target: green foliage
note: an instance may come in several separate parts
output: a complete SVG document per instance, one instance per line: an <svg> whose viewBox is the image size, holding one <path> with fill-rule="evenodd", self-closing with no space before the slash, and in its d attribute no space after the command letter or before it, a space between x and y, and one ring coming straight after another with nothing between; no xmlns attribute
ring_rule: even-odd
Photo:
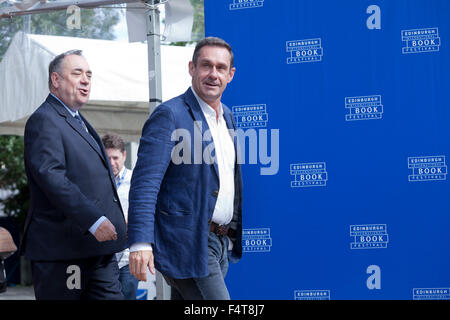
<svg viewBox="0 0 450 320"><path fill-rule="evenodd" d="M67 20L70 16L65 10L47 13L35 14L28 16L18 16L10 18L0 19L0 57L3 57L12 39L16 33L24 28L25 19L30 19L30 34L38 34L64 36L100 39L110 40L114 39L113 27L119 22L120 13L118 9L105 7L106 8L88 9L81 9L80 13L81 17L81 29L69 29L67 26Z"/></svg>
<svg viewBox="0 0 450 320"><path fill-rule="evenodd" d="M193 40L188 43L191 43L196 42L201 39L205 36L204 19L204 0L190 0L192 6L194 11L194 18L192 32L192 37L190 38ZM182 46L186 46L187 42L172 42L171 45Z"/></svg>
<svg viewBox="0 0 450 320"><path fill-rule="evenodd" d="M191 0L191 3L193 7L194 11L194 20L192 32L192 36L193 40L198 40L204 37L205 36L204 19L204 0Z"/></svg>
<svg viewBox="0 0 450 320"><path fill-rule="evenodd" d="M25 171L23 158L24 148L24 141L23 137L17 136L0 136L0 189L2 189L13 192L13 194L5 199L0 201L0 203L4 205L3 211L9 216L17 219L22 224L24 220L29 206L29 190Z"/></svg>

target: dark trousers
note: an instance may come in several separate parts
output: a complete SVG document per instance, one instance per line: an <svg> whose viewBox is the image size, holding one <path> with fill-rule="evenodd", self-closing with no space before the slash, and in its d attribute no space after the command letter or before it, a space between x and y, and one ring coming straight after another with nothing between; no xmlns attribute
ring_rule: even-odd
<svg viewBox="0 0 450 320"><path fill-rule="evenodd" d="M59 261L31 261L32 275L35 294L37 300L112 300L123 299L119 277L119 270L115 254L110 255L75 260Z"/></svg>
<svg viewBox="0 0 450 320"><path fill-rule="evenodd" d="M228 269L228 237L224 236L219 236L211 232L210 231L208 239L208 259L209 275L203 278L178 279L174 279L165 275L163 276L171 287L171 300L230 300L229 293L224 280Z"/></svg>
<svg viewBox="0 0 450 320"><path fill-rule="evenodd" d="M121 290L125 300L136 300L138 286L139 280L132 275L129 270L129 266L128 264L120 268L119 282L120 281L122 289Z"/></svg>

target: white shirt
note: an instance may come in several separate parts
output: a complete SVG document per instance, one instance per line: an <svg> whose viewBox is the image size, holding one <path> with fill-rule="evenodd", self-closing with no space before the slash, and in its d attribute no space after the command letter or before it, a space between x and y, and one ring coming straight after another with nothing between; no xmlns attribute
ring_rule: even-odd
<svg viewBox="0 0 450 320"><path fill-rule="evenodd" d="M219 179L220 183L218 196L212 218L212 221L220 225L225 225L229 223L233 217L234 201L234 172L235 158L236 156L233 141L227 127L223 114L222 103L219 107L219 117L216 116L216 111L200 98L192 88L192 90L200 106L208 124L214 144L215 149L216 161L219 173Z"/></svg>
<svg viewBox="0 0 450 320"><path fill-rule="evenodd" d="M120 200L122 209L125 217L125 220L128 221L128 208L129 206L128 199L132 174L132 170L128 169L124 166L115 178L115 180L117 188L118 195Z"/></svg>
<svg viewBox="0 0 450 320"><path fill-rule="evenodd" d="M117 186L117 190L121 205L124 215L126 221L128 221L128 211L129 203L128 198L132 173L133 172L124 166L119 173L115 178L116 186ZM129 263L129 248L115 254L118 262L119 268L121 268Z"/></svg>
<svg viewBox="0 0 450 320"><path fill-rule="evenodd" d="M212 218L212 221L220 225L225 225L229 223L233 217L234 205L234 173L235 159L236 155L233 141L227 127L223 114L222 103L219 107L219 116L217 120L215 110L211 107L199 97L193 88L191 88L201 108L209 127L214 144L215 150L216 161L219 173L219 191L215 207ZM141 242L131 245L130 252L145 250L152 250L151 244Z"/></svg>

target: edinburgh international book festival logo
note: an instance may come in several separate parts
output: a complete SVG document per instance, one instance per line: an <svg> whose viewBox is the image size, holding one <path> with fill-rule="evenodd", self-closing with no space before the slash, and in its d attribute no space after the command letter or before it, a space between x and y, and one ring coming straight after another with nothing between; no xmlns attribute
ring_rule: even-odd
<svg viewBox="0 0 450 320"><path fill-rule="evenodd" d="M229 5L229 10L246 9L250 8L254 8L263 7L264 3L264 0L232 0L234 1L230 4Z"/></svg>
<svg viewBox="0 0 450 320"><path fill-rule="evenodd" d="M437 27L432 28L426 28L418 29L402 30L401 32L403 44L402 51L403 54L417 53L434 52L439 51L440 47L440 42L439 31Z"/></svg>
<svg viewBox="0 0 450 320"><path fill-rule="evenodd" d="M408 177L408 182L427 181L433 181L446 180L447 170L446 159L444 155L437 156L430 156L408 157L408 167L411 171L411 173Z"/></svg>
<svg viewBox="0 0 450 320"><path fill-rule="evenodd" d="M322 61L323 53L322 42L321 38L312 38L314 39L295 40L286 42L286 50L289 55L286 60L287 64L291 64L311 62L318 62Z"/></svg>

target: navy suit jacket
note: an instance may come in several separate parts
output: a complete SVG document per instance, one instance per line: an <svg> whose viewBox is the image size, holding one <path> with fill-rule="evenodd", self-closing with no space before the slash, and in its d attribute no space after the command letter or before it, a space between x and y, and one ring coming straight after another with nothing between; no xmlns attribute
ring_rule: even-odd
<svg viewBox="0 0 450 320"><path fill-rule="evenodd" d="M83 118L92 138L58 100L49 95L44 103L31 115L26 124L24 136L25 150L24 154L26 171L31 194L30 209L27 215L21 249L29 260L69 260L111 254L124 249L126 242L126 226L109 161L100 138L87 121ZM98 242L88 229L102 216L106 216L116 228L119 240L113 241ZM96 140L97 146L92 139Z"/></svg>
<svg viewBox="0 0 450 320"><path fill-rule="evenodd" d="M178 279L208 276L208 240L209 226L218 196L219 180L217 164L204 161L203 152L208 153L214 146L212 141L202 141L203 133L210 128L192 91L188 89L185 93L158 106L144 125L138 153L138 159L133 172L129 197L128 226L128 235L129 245L139 242L152 243L156 268L165 275ZM240 167L236 161L235 168L235 191L233 219L229 226L235 231L235 236L231 238L234 244L229 261L236 262L242 257L242 185ZM229 129L234 129L233 117L229 109L223 105L225 120ZM178 155L191 161L173 161L171 156L174 149L182 140L185 148L175 148ZM200 153L197 149L197 160L194 150L200 146Z"/></svg>

